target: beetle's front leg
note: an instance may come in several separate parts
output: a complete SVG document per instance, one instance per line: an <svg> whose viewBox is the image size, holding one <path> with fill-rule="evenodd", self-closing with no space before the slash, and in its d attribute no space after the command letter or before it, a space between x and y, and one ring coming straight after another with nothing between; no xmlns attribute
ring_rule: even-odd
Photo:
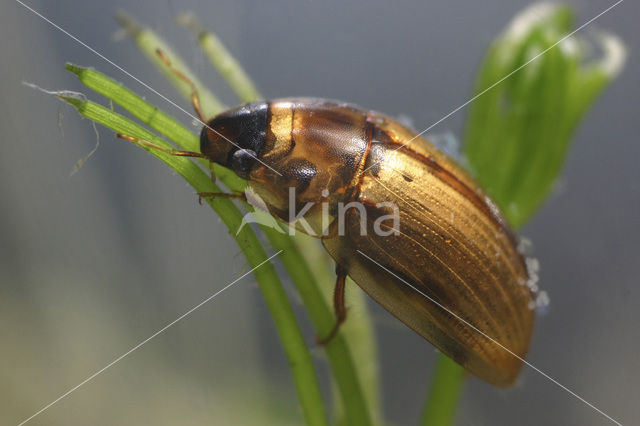
<svg viewBox="0 0 640 426"><path fill-rule="evenodd" d="M120 133L116 133L116 136L121 139L129 141L139 146L157 150L173 155L178 156L200 158L207 158L204 154L195 152L179 150L170 148L165 148L154 143L135 137L127 135Z"/></svg>
<svg viewBox="0 0 640 426"><path fill-rule="evenodd" d="M158 48L156 52L159 58L175 76L190 86L191 90L191 99L192 105L200 120L206 127L207 120L200 108L199 94L196 86L192 80L186 76L184 72L176 68L172 63L170 59L165 52Z"/></svg>
<svg viewBox="0 0 640 426"><path fill-rule="evenodd" d="M336 317L336 323L333 328L326 337L317 339L318 344L323 345L327 344L337 333L340 327L347 317L347 309L344 302L345 290L345 286L347 274L346 270L339 265L336 265L336 272L337 276L334 291L334 309Z"/></svg>

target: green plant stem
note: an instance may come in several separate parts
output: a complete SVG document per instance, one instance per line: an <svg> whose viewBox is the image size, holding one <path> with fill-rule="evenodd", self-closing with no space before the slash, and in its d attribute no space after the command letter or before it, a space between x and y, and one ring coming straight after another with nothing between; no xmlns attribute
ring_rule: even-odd
<svg viewBox="0 0 640 426"><path fill-rule="evenodd" d="M290 247L284 250L280 258L294 283L299 293L319 336L327 336L335 324L335 316L326 302L314 275L299 250L294 240L274 230L263 228L265 234L274 247L281 248ZM373 423L367 405L366 395L363 390L358 375L358 367L355 363L343 332L339 332L325 346L326 353L334 375L344 409L345 419L349 425L367 425Z"/></svg>
<svg viewBox="0 0 640 426"><path fill-rule="evenodd" d="M339 423L354 424L380 424L382 420L379 397L378 368L377 351L372 323L368 314L364 292L352 292L349 298L350 311L357 321L348 321L341 327L340 339L336 339L325 348L336 380L338 393L341 397L336 405L337 419ZM325 251L321 249L317 240L298 233L295 238L284 236L270 229L263 228L264 233L274 247L290 247L292 243L296 246L281 258L298 291L319 335L325 335L331 330L336 318L330 308L332 305L334 276L329 271L327 263L322 260L329 259ZM243 68L215 34L204 29L192 14L185 14L177 18L179 22L197 33L201 47L211 62L231 87L241 101L247 102L259 100L261 96L253 82ZM324 296L324 304L319 296ZM357 359L359 363L354 363L352 359Z"/></svg>
<svg viewBox="0 0 640 426"><path fill-rule="evenodd" d="M93 69L66 63L66 69L76 75L82 84L99 93L123 108L135 117L172 141L182 149L192 151L199 151L199 138L171 116L144 100L138 95L116 81ZM246 182L227 169L215 164L214 169L216 176L222 179L226 185L235 190L242 190L246 186ZM209 162L201 159L201 164L208 166Z"/></svg>
<svg viewBox="0 0 640 426"><path fill-rule="evenodd" d="M453 424L457 406L464 382L465 369L442 353L439 352L431 380L427 401L424 407L420 424L423 426L441 426Z"/></svg>
<svg viewBox="0 0 640 426"><path fill-rule="evenodd" d="M478 73L475 92L483 94L470 107L466 125L465 146L466 157L480 184L490 193L510 224L516 229L520 228L537 210L548 195L561 170L570 142L570 137L580 119L598 95L620 70L624 62L625 50L621 42L612 35L601 35L600 39L605 55L602 60L583 66L584 52L582 43L572 40L572 48L554 45L560 38L570 33L573 22L573 11L568 6L534 5L538 12L523 11L514 21L492 44ZM462 368L449 361L441 353L436 366L423 417L423 425L446 425L452 423L463 379ZM526 66L501 84L484 93L485 88L490 87L505 75L521 66ZM527 62L541 52L546 52L532 63Z"/></svg>
<svg viewBox="0 0 640 426"><path fill-rule="evenodd" d="M379 379L379 364L374 327L367 306L367 295L351 279L347 278L345 298L348 302L348 311L350 320L344 322L341 327L339 335L344 339L352 359L357 360L354 364L356 374L370 414L371 424L376 425L384 424L382 410ZM319 288L328 306L332 306L333 302L334 284L336 276L331 270L334 263L317 239L298 233L295 239L296 245L311 267L313 275L319 283ZM341 426L354 424L349 413L341 403L340 396L340 383L334 383L337 388L334 393L336 425ZM326 349L331 363L331 346ZM341 379L336 376L336 381ZM353 410L347 406L347 410Z"/></svg>
<svg viewBox="0 0 640 426"><path fill-rule="evenodd" d="M351 310L358 313L358 322L348 321L341 327L341 338L325 347L336 382L340 403L336 404L338 420L352 425L381 424L377 360L377 351L373 329L366 309L364 293L355 293L349 300ZM263 232L275 248L289 247L282 259L284 265L299 293L318 334L325 335L333 325L335 318L331 308L333 277L326 268L309 268L309 258L305 256L312 244L302 244L306 236L288 237L263 227ZM179 22L196 32L201 46L213 65L232 88L240 100L245 102L258 100L261 96L247 73L214 33L206 31L192 15L187 14L177 18ZM174 86L179 87L182 82L154 55L157 48L171 53L170 45L157 46L151 41L161 39L150 30L145 28L144 44L137 39L137 46L162 69L165 76L173 81ZM221 174L220 179L232 190L243 190L247 182L241 186L229 181L228 174ZM182 63L180 70L187 75L193 75ZM188 100L192 94L184 90L180 93ZM195 80L195 86L199 92L205 89Z"/></svg>
<svg viewBox="0 0 640 426"><path fill-rule="evenodd" d="M263 98L248 75L232 54L231 54L214 32L206 31L192 13L187 13L182 15L178 19L179 23L189 28L197 34L199 43L211 63L224 78L242 102L251 102Z"/></svg>
<svg viewBox="0 0 640 426"><path fill-rule="evenodd" d="M101 94L122 107L144 123L173 141L181 148L192 151L198 151L198 138L173 118L144 100L136 94L110 78L93 69L67 64L66 68L77 76L84 85ZM335 320L329 305L325 302L316 278L294 242L289 236L268 228L262 229L274 248L283 251L280 258L292 279L307 309L317 331L321 335L327 334L331 329ZM344 337L340 336L328 344L326 348L329 360L333 369L341 396L346 409L346 416L350 424L369 424L369 414L365 397L357 374L357 370ZM215 174L232 190L242 190L247 183L225 168L215 165Z"/></svg>
<svg viewBox="0 0 640 426"><path fill-rule="evenodd" d="M328 425L324 406L312 360L281 282L272 264L267 263L254 271L255 276L275 324L290 366L306 422L310 425ZM117 132L148 141L165 148L171 148L169 144L134 122L110 110L92 102L68 96L59 96L64 100L76 108L80 114ZM143 148L164 162L179 174L198 192L220 192L220 188L213 183L203 170L190 160L143 146ZM249 227L243 227L239 233L231 232L246 258L251 268L258 266L268 257L255 234ZM239 230L243 216L236 206L227 198L207 198L207 202L220 217L229 230Z"/></svg>
<svg viewBox="0 0 640 426"><path fill-rule="evenodd" d="M119 23L132 37L138 47L152 63L162 71L165 76L176 88L183 96L189 99L192 93L192 87L182 79L178 78L174 72L163 62L157 52L159 48L171 62L174 69L179 70L198 87L198 92L201 108L209 115L214 115L227 108L224 104L210 91L202 84L195 74L188 70L183 60L173 50L169 45L165 42L154 32L141 26L134 20L124 12L119 12L116 17Z"/></svg>

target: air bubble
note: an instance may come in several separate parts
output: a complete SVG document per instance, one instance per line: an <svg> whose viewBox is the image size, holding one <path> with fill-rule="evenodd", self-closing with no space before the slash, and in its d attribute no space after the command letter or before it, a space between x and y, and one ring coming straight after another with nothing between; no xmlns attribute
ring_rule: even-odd
<svg viewBox="0 0 640 426"><path fill-rule="evenodd" d="M550 301L550 299L546 291L540 291L537 296L535 302L537 311L542 315L546 314Z"/></svg>
<svg viewBox="0 0 640 426"><path fill-rule="evenodd" d="M531 257L527 257L525 260L528 274L531 276L532 275L537 275L540 269L540 265L538 260L535 258Z"/></svg>
<svg viewBox="0 0 640 426"><path fill-rule="evenodd" d="M458 162L462 161L461 160L461 142L452 131L447 131L443 133L436 133L434 134L430 133L426 135L426 139L427 139L439 150Z"/></svg>
<svg viewBox="0 0 640 426"><path fill-rule="evenodd" d="M528 279L518 278L518 285L526 285L532 293L532 300L529 301L528 307L532 310L536 309L537 313L544 314L549 303L549 297L546 291L540 290L539 285L538 287L540 265L538 259L531 257L526 257L525 261ZM521 244L518 245L518 250L521 251ZM526 246L523 250L527 250Z"/></svg>
<svg viewBox="0 0 640 426"><path fill-rule="evenodd" d="M531 240L525 237L521 236L518 238L517 251L521 254L526 256L531 254L533 250L533 244Z"/></svg>

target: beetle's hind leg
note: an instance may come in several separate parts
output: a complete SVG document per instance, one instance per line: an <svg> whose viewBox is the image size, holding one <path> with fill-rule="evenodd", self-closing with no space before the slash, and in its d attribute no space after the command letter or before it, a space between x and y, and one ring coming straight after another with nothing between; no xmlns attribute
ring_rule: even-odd
<svg viewBox="0 0 640 426"><path fill-rule="evenodd" d="M339 265L336 265L336 272L337 276L334 291L334 299L333 301L336 318L336 323L328 335L322 338L318 337L317 340L318 344L323 345L327 344L337 333L340 327L347 318L347 309L344 302L346 278L347 274L346 270Z"/></svg>
<svg viewBox="0 0 640 426"><path fill-rule="evenodd" d="M173 65L170 59L163 50L157 47L156 53L160 59L175 76L190 86L191 90L191 102L194 109L202 123L206 125L207 121L202 112L200 106L200 100L198 91L193 81L182 72Z"/></svg>

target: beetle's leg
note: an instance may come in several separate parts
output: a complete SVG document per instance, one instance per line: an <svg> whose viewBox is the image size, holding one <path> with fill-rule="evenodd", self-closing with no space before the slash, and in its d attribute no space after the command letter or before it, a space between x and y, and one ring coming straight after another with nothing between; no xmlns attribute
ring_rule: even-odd
<svg viewBox="0 0 640 426"><path fill-rule="evenodd" d="M160 146L148 141L127 135L117 133L116 136L122 139L127 140L135 144L162 151L172 155L189 157L206 158L204 154L188 151L184 151L173 149L168 149ZM198 193L199 198L198 200L201 205L202 203L202 198L213 197L222 197L239 199L246 202L247 201L246 196L243 192L235 191L233 193L211 192ZM212 163L210 163L210 167L212 179L215 183L215 175L213 172Z"/></svg>
<svg viewBox="0 0 640 426"><path fill-rule="evenodd" d="M224 198L238 199L247 202L246 196L243 192L235 191L231 193L218 192L214 192L198 193L198 200L201 205L202 203L202 199L205 198L223 197Z"/></svg>
<svg viewBox="0 0 640 426"><path fill-rule="evenodd" d="M173 73L180 79L190 86L192 91L191 98L192 105L199 118L204 125L207 126L207 120L204 116L200 108L199 94L195 85L192 80L188 78L185 74L174 66L168 56L164 52L164 51L158 48L156 52L160 59L169 69ZM209 167L211 179L215 184L216 179L212 162Z"/></svg>
<svg viewBox="0 0 640 426"><path fill-rule="evenodd" d="M209 170L212 183L216 184L215 183L216 181L216 177L214 169L214 163L210 161L209 164Z"/></svg>
<svg viewBox="0 0 640 426"><path fill-rule="evenodd" d="M200 108L199 94L195 85L192 80L187 77L183 72L178 69L174 67L171 61L167 55L160 48L156 48L156 53L159 57L161 61L165 64L174 75L184 82L190 86L192 91L191 95L191 99L192 105L194 109L202 123L206 125L207 121L202 112Z"/></svg>
<svg viewBox="0 0 640 426"><path fill-rule="evenodd" d="M206 118L203 114L200 107L199 94L195 85L192 80L188 78L185 74L174 66L169 58L164 51L157 47L156 53L165 66L180 79L190 86L192 91L191 98L192 105L201 122L208 127ZM213 167L213 163L210 163L209 169L212 182L215 183L216 179Z"/></svg>
<svg viewBox="0 0 640 426"><path fill-rule="evenodd" d="M195 152L172 149L165 148L148 141L127 135L119 133L117 133L116 136L122 139L127 140L137 145L146 147L158 150L172 155L189 157L206 158L205 154Z"/></svg>
<svg viewBox="0 0 640 426"><path fill-rule="evenodd" d="M342 323L346 320L347 314L347 310L344 303L345 289L346 278L347 274L346 270L339 265L336 265L336 271L337 277L334 292L334 309L336 317L336 323L333 328L326 337L317 339L318 344L325 345L337 334Z"/></svg>

